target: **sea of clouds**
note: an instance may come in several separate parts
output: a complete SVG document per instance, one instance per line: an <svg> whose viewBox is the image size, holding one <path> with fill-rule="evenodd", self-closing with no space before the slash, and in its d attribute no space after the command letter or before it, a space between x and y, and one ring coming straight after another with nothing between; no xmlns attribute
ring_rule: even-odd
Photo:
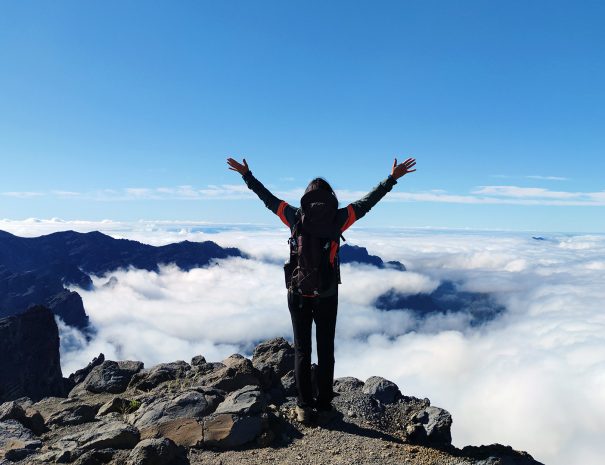
<svg viewBox="0 0 605 465"><path fill-rule="evenodd" d="M530 453L538 460L548 464L602 464L605 419L605 235L551 234L538 241L531 233L418 230L373 230L354 227L345 234L349 243L361 245L385 260L399 260L409 269L405 272L357 265L343 265L336 338L336 376L355 376L363 380L377 374L397 382L403 394L430 398L433 404L447 409L453 416L452 438L456 446L502 443ZM61 324L63 369L66 374L82 367L101 351L109 358L143 360L147 365L202 355L215 362L235 352L249 354L256 342L276 336L292 337L281 266L287 254L287 231L281 228L162 222L119 223L108 221L100 223L31 220L27 222L0 222L0 228L22 235L34 235L63 229L100 230L116 237L124 237L157 245L183 240L212 240L224 246L237 246L251 257L221 260L209 267L186 272L168 264L157 273L140 270L119 270L94 278L95 290L80 292L97 335L89 342L78 332ZM435 315L420 321L407 311L379 311L373 305L376 298L392 287L403 293L431 292L445 279L456 281L463 290L490 293L507 312L481 327L470 327L464 314Z"/></svg>

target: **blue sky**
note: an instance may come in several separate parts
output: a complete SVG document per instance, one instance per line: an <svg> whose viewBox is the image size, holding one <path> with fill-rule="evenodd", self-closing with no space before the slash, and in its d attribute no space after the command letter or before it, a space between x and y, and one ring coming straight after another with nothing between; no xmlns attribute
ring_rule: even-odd
<svg viewBox="0 0 605 465"><path fill-rule="evenodd" d="M260 202L247 196L240 177L226 169L225 158L246 156L256 177L293 204L311 177L324 176L334 185L344 205L388 175L393 157L415 156L418 171L401 180L390 197L363 220L366 226L482 228L551 231L605 231L605 149L605 4L597 1L476 1L268 2L121 2L0 2L0 218L114 219L119 220L162 219L265 223L276 221Z"/></svg>

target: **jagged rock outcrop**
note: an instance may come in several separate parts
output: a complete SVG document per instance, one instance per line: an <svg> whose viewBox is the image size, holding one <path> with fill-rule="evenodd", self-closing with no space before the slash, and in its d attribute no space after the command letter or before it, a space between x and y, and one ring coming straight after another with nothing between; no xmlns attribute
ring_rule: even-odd
<svg viewBox="0 0 605 465"><path fill-rule="evenodd" d="M59 351L59 335L57 326L53 315L48 308L38 306L31 308L22 314L6 318L0 319L0 402L8 401L23 397L27 397L36 400L49 396L61 396L65 394L65 386L61 371Z"/></svg>
<svg viewBox="0 0 605 465"><path fill-rule="evenodd" d="M260 374L262 384L265 389L280 390L280 389L289 390L289 386L288 379L284 379L286 386L283 385L281 381L286 375L294 370L294 350L290 343L283 338L277 338L263 342L256 346L252 356L252 364L257 369Z"/></svg>
<svg viewBox="0 0 605 465"><path fill-rule="evenodd" d="M41 463L160 465L201 465L208 462L198 457L201 451L211 451L215 455L239 450L244 455L240 461L226 463L288 463L301 460L298 455L284 461L268 458L255 460L255 451L270 445L277 455L295 442L320 429L303 425L296 421L294 411L296 397L284 388L284 379L292 376L292 347L286 340L279 338L261 343L255 350L253 360L235 354L220 362L207 362L203 356L194 357L191 364L180 361L162 364L143 371L141 362L105 360L71 378L78 381L68 398L47 397L35 403L26 398L0 404L0 460L21 465ZM337 450L356 447L356 436L383 445L414 444L406 456L381 462L386 464L407 463L418 465L430 462L415 462L413 454L422 448L433 448L451 464L468 465L505 464L540 465L527 454L499 445L457 449L451 445L451 415L444 409L430 405L430 401L404 395L396 384L382 377L373 376L364 381L351 377L335 379L334 416L322 423L325 433L321 442L315 444L318 463L331 463L334 450L324 451L325 443L334 434Z"/></svg>

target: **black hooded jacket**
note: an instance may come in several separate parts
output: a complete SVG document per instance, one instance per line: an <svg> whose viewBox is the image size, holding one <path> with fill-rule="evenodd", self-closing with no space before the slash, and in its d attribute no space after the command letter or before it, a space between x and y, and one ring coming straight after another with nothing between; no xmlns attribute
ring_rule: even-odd
<svg viewBox="0 0 605 465"><path fill-rule="evenodd" d="M337 257L338 251L338 236L364 215L381 199L388 193L397 182L390 174L385 180L381 182L370 192L361 199L351 203L345 207L337 209L335 219L330 228L335 228L336 241L333 240L329 258L331 263L338 263ZM303 212L301 208L296 208L275 196L258 181L249 170L243 177L249 189L256 193L269 209L278 216L285 225L292 231L299 217ZM303 196L301 200L308 219L304 227L308 232L313 233L312 229L315 222L321 230L323 222L322 217L326 215L330 209L326 209L322 202L325 202L325 196L317 195L322 193L311 191ZM340 280L340 274L338 271L337 278L327 292L322 293L321 297L327 297L337 294ZM334 235L330 233L325 236L329 237Z"/></svg>

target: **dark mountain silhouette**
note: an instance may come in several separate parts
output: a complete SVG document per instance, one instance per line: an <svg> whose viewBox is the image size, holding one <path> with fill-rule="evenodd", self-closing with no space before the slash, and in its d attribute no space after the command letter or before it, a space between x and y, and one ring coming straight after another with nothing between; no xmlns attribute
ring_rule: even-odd
<svg viewBox="0 0 605 465"><path fill-rule="evenodd" d="M498 304L490 294L462 291L458 290L456 284L451 281L444 281L431 293L403 294L393 289L382 295L376 300L375 305L380 310L411 310L420 321L434 314L457 313L463 313L467 316L470 326L475 327L497 318L506 308Z"/></svg>
<svg viewBox="0 0 605 465"><path fill-rule="evenodd" d="M186 241L157 247L126 239L115 239L99 232L82 233L66 231L33 238L22 238L0 230L0 318L20 313L32 305L44 304L70 325L84 329L88 324L88 318L84 310L80 296L76 293L65 290L65 285L75 285L87 289L93 285L90 275L99 275L115 269L133 267L156 272L161 264L173 263L183 270L206 266L214 259L243 255L237 248L223 248L211 241L197 242Z"/></svg>
<svg viewBox="0 0 605 465"><path fill-rule="evenodd" d="M354 245L344 244L340 247L339 257L341 263L360 263L372 265L382 269L385 268L391 268L403 271L406 269L404 265L398 261L389 261L385 263L379 256L374 255L370 255L365 247L358 246Z"/></svg>
<svg viewBox="0 0 605 465"><path fill-rule="evenodd" d="M157 272L161 264L173 263L183 270L206 266L214 259L245 255L238 248L223 248L210 240L202 243L185 241L157 247L126 239L115 239L99 232L82 233L66 231L33 238L22 238L0 230L0 317L17 314L34 305L44 305L70 325L81 329L87 328L89 322L79 293L64 289L66 285L75 285L89 290L92 286L90 275L100 275L117 269L132 267ZM430 294L405 295L393 289L378 298L375 304L381 310L412 310L420 320L434 314L452 312L467 312L471 326L476 326L497 317L504 309L487 294L458 291L454 283L446 281ZM391 268L405 272L405 266L397 261L384 262L381 257L369 254L365 247L343 244L340 250L340 263L360 263L382 268Z"/></svg>

